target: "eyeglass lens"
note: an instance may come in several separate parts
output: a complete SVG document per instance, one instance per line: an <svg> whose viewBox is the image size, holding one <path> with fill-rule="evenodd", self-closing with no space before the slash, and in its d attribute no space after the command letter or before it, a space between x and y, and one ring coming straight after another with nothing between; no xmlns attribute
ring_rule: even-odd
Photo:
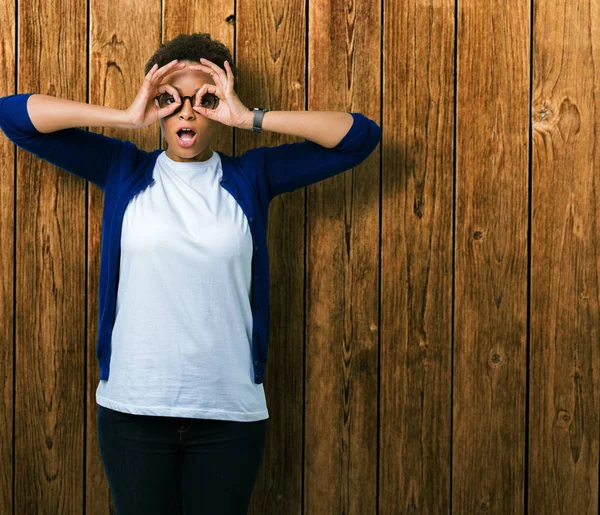
<svg viewBox="0 0 600 515"><path fill-rule="evenodd" d="M210 93L206 93L201 97L200 105L208 109L215 109L218 104L219 98L214 95ZM162 108L169 106L175 100L173 96L168 93L163 93L158 97L159 105ZM181 96L180 94L181 104L173 113L173 114L177 112L182 108L184 103L186 99L189 99L193 107L195 100L195 96Z"/></svg>

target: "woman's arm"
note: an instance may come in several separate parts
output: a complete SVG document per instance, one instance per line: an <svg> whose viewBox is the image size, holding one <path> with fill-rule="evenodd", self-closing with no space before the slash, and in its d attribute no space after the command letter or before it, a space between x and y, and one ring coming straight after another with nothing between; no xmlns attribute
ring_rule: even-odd
<svg viewBox="0 0 600 515"><path fill-rule="evenodd" d="M268 111L263 115L262 126L262 131L268 131L305 138L326 148L334 148L348 132L354 121L352 116L349 112L339 111ZM251 130L253 125L254 112L249 111L244 122L240 128Z"/></svg>
<svg viewBox="0 0 600 515"><path fill-rule="evenodd" d="M276 126L288 134L303 135L307 141L281 144L273 147L263 146L247 150L240 158L243 165L250 163L251 170L259 170L259 190L263 184L267 192L269 202L278 195L319 182L357 166L365 160L375 149L381 140L382 134L381 128L376 122L357 112L343 113L333 113L331 117L327 114L307 112L298 116L293 112L275 112L268 130L274 130ZM320 129L314 127L319 123L330 123L334 135L330 140L322 134ZM338 143L331 147L327 147L308 139L309 137L327 144ZM349 114L353 121L347 130L347 118L344 114ZM308 123L311 119L315 123ZM263 120L267 118L268 111ZM347 132L340 136L343 131Z"/></svg>
<svg viewBox="0 0 600 515"><path fill-rule="evenodd" d="M40 133L48 133L68 128L79 127L112 127L128 129L133 127L127 119L126 111L108 107L69 100L43 94L33 94L28 98L27 107L32 124Z"/></svg>
<svg viewBox="0 0 600 515"><path fill-rule="evenodd" d="M8 139L19 147L48 162L74 175L92 182L105 192L109 179L111 166L117 166L124 142L119 139L74 127L72 125L91 126L102 124L124 127L122 120L116 111L109 108L84 104L31 93L26 93L0 97L0 127ZM55 130L47 133L41 132L34 124L34 120L43 130ZM29 100L33 101L31 107Z"/></svg>

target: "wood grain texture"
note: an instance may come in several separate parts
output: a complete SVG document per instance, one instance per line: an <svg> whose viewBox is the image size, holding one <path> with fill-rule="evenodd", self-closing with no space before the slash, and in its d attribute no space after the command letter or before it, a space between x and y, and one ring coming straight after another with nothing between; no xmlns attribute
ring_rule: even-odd
<svg viewBox="0 0 600 515"><path fill-rule="evenodd" d="M84 471L82 467L85 443L84 388L85 336L87 183L18 148L17 154L16 203L16 270L15 355L16 367L14 407L15 413L15 457L13 513L76 513L81 510L84 493ZM35 92L84 102L86 98L86 34L78 28L86 26L86 3L62 4L34 0L18 3L18 92Z"/></svg>
<svg viewBox="0 0 600 515"><path fill-rule="evenodd" d="M237 92L245 106L284 110L332 110L360 112L381 124L384 142L359 168L276 198L270 206L268 239L271 283L271 338L264 385L270 414L266 448L252 497L250 514L557 513L598 513L599 365L599 243L600 109L598 103L600 0L490 3L435 0L332 2L221 0L197 4L182 1L54 2L0 2L1 48L0 95L35 92L124 109L134 98L142 82L144 64L161 43L181 33L208 32L231 49L239 71ZM99 376L96 355L98 286L103 198L101 190L0 139L0 281L0 385L0 513L104 514L114 511L97 443L95 392ZM219 125L211 147L235 156L260 145L272 146L303 140L270 132L260 134ZM158 123L139 130L91 128L151 151L163 145Z"/></svg>
<svg viewBox="0 0 600 515"><path fill-rule="evenodd" d="M452 376L452 235L453 183L455 4L450 0L427 2L411 0L405 2L389 2L384 5L383 148L381 215L381 329L379 437L379 514L414 513L442 514L450 512Z"/></svg>
<svg viewBox="0 0 600 515"><path fill-rule="evenodd" d="M15 399L14 377L15 351L14 345L15 309L14 275L17 264L15 258L15 235L16 207L14 198L16 185L15 156L15 146L3 135L0 139L0 212L0 369L0 444L0 513L12 513L14 499L13 484L15 455L13 451L14 437L14 415L13 411ZM0 96L14 92L16 87L14 70L16 66L16 22L15 3L10 0L4 0L0 5L0 66L10 73L0 73Z"/></svg>
<svg viewBox="0 0 600 515"><path fill-rule="evenodd" d="M457 96L455 287L454 308L454 353L452 449L452 509L458 513L524 513L526 406L528 247L528 171L530 11L527 3L512 0L507 2L459 3L458 19Z"/></svg>
<svg viewBox="0 0 600 515"><path fill-rule="evenodd" d="M306 298L306 349L304 475L304 513L374 513L377 505L377 397L378 393L379 227L380 157L377 149L363 163L352 170L307 187ZM308 85L308 110L358 111L380 123L381 4L372 0L353 2L315 0L309 3Z"/></svg>
<svg viewBox="0 0 600 515"><path fill-rule="evenodd" d="M599 293L600 254L598 226L600 207L600 2L590 0L573 3L561 0L538 2L535 9L532 108L533 135L531 280L530 467L528 482L532 512L587 514L598 513L599 365Z"/></svg>
<svg viewBox="0 0 600 515"><path fill-rule="evenodd" d="M269 210L267 241L270 267L270 340L264 386L270 417L265 450L252 498L250 513L254 515L271 514L302 514L303 493L304 349L305 201L304 189L277 196L271 203ZM246 107L266 107L272 110L306 110L306 27L305 4L298 0L275 2L267 0L239 0L236 11L236 62L244 74L237 91ZM249 148L298 142L302 139L267 131L261 134L243 130L236 130L235 152L240 155Z"/></svg>

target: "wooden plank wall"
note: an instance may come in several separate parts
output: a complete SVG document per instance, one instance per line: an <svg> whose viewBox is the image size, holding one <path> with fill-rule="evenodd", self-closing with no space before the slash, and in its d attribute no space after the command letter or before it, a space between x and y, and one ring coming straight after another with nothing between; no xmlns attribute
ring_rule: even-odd
<svg viewBox="0 0 600 515"><path fill-rule="evenodd" d="M208 32L231 48L240 71L238 93L247 107L266 106L274 110L336 110L360 112L381 124L384 141L367 161L352 171L275 199L270 208L268 240L271 266L271 340L265 385L270 414L268 440L252 501L252 514L541 513L598 513L599 270L600 156L600 0L462 1L217 1L195 4L178 0L59 2L3 0L1 7L0 95L35 92L125 109L143 80L143 65L161 43L183 32ZM101 190L18 149L4 137L0 138L0 316L0 513L111 513L111 499L97 447L95 391L99 376L95 354L102 203ZM261 135L220 126L213 147L235 155L259 145L272 145L302 140L269 132ZM92 128L151 150L163 145L157 125L134 131Z"/></svg>

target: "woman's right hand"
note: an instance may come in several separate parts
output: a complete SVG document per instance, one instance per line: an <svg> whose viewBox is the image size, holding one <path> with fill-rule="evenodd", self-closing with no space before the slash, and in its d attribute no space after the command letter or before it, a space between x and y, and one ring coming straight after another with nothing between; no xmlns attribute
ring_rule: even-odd
<svg viewBox="0 0 600 515"><path fill-rule="evenodd" d="M132 104L125 110L127 117L131 124L132 128L140 128L149 125L170 114L180 105L181 101L177 90L168 84L159 84L164 76L173 71L183 68L186 64L175 60L158 69L156 64L151 68L145 77L143 83L136 96ZM167 92L176 100L164 108L160 108L155 98L159 95Z"/></svg>

